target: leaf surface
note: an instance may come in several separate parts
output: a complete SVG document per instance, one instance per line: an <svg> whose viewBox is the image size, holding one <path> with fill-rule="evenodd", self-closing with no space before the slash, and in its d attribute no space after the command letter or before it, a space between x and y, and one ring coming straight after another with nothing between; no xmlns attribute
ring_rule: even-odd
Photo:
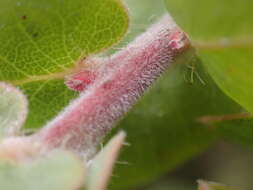
<svg viewBox="0 0 253 190"><path fill-rule="evenodd" d="M197 50L199 58L207 71L222 91L244 108L239 108L236 115L240 115L244 110L253 113L253 103L252 99L253 95L253 66L252 62L253 56L253 26L252 22L253 16L252 12L253 2L249 0L244 0L240 1L234 0L225 0L221 1L217 0L210 1L192 0L165 0L169 11L173 15L180 26L188 33L194 44ZM252 118L243 119L238 118L229 120L225 119L213 124L219 126L218 129L228 139L234 140L240 143L246 144L252 147L253 143L252 138ZM218 105L218 102L213 103ZM226 114L229 118L229 113Z"/></svg>
<svg viewBox="0 0 253 190"><path fill-rule="evenodd" d="M228 96L232 98L246 109L251 112L253 111L253 103L252 99L253 93L253 87L252 89L253 80L252 76L253 72L253 66L252 62L253 56L253 26L252 22L253 16L252 12L253 2L249 0L244 0L240 1L234 0L225 0L221 1L217 0L210 1L192 0L166 0L167 6L170 13L174 16L176 20L181 26L190 36L194 43L205 67L218 85Z"/></svg>
<svg viewBox="0 0 253 190"><path fill-rule="evenodd" d="M126 32L128 25L128 17L125 9L119 0L19 0L13 0L9 1L0 1L0 16L0 80L9 82L16 85L20 86L28 97L30 104L30 110L28 120L26 126L34 128L38 127L45 123L48 119L53 117L57 112L63 108L75 94L66 88L63 81L64 77L80 67L85 67L85 64L80 66L80 61L86 57L103 50L109 47L118 41Z"/></svg>
<svg viewBox="0 0 253 190"><path fill-rule="evenodd" d="M116 190L123 189L129 189L133 187L144 185L158 177L177 167L206 149L209 145L215 141L219 135L215 129L208 128L197 121L199 117L205 115L233 113L237 113L240 107L238 106L220 91L204 69L199 59L195 59L191 51L181 57L175 65L158 80L150 91L149 91L118 126L128 133L127 141L129 142L130 146L123 149L119 159L121 164L116 165L115 177L112 177L111 188ZM127 4L130 10L130 20L133 21L131 30L126 39L127 40L131 39L140 32L141 32L152 22L166 11L164 1L156 0L128 0Z"/></svg>
<svg viewBox="0 0 253 190"><path fill-rule="evenodd" d="M112 178L112 189L123 189L145 184L157 177L170 171L184 162L203 151L212 143L216 140L219 135L214 128L209 128L199 122L198 118L204 115L210 115L214 114L221 115L228 113L237 113L239 107L221 92L203 69L199 62L193 62L195 70L205 83L205 85L199 80L195 72L193 84L190 82L191 78L191 70L183 63L187 63L188 57L182 60L168 71L141 100L119 125L119 127L124 129L128 135L127 141L131 145L125 148L120 156L119 161L127 164L118 164L116 168L115 175L120 177Z"/></svg>
<svg viewBox="0 0 253 190"><path fill-rule="evenodd" d="M124 142L125 134L124 132L119 132L116 136L112 138L108 144L96 155L87 171L87 190L103 190L107 188L108 182L112 174L112 169L113 171L114 164L116 164L116 160L121 147L122 146Z"/></svg>
<svg viewBox="0 0 253 190"><path fill-rule="evenodd" d="M12 135L17 134L19 130L22 126L26 118L27 112L27 102L26 98L22 93L22 92L15 88L9 85L4 83L0 83L0 138L1 138Z"/></svg>
<svg viewBox="0 0 253 190"><path fill-rule="evenodd" d="M12 163L4 160L0 160L0 189L17 190L75 190L83 185L84 175L84 169L81 162L77 159L72 154L63 152L55 152L45 158L40 158L36 160L25 163Z"/></svg>

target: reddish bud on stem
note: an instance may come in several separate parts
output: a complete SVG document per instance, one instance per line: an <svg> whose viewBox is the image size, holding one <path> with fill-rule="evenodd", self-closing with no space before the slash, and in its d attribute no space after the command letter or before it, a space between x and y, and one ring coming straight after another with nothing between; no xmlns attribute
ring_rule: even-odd
<svg viewBox="0 0 253 190"><path fill-rule="evenodd" d="M95 81L96 77L96 76L95 72L90 71L86 70L77 73L71 76L67 77L65 84L72 90L81 92L87 89L88 86L90 85Z"/></svg>

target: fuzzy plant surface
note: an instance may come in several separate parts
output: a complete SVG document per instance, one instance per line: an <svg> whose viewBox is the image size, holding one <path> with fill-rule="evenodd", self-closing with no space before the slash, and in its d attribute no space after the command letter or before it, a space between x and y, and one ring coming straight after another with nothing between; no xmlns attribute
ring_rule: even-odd
<svg viewBox="0 0 253 190"><path fill-rule="evenodd" d="M106 190L120 147L124 144L125 132L118 133L116 128L110 136L117 133L104 147L99 148L104 139L117 124L127 133L127 142L132 145L125 148L118 160L123 160L126 165L116 164L115 173L120 178L112 178L110 189L126 189L144 184L170 170L204 150L216 140L223 137L234 140L252 147L253 143L251 127L252 123L251 78L252 32L251 15L252 2L248 0L201 1L197 0L127 0L123 2L118 0L0 0L0 165L0 188L9 190L24 189L74 190L78 189L95 190ZM200 181L200 190L208 190L227 189L211 183ZM126 35L124 40L117 44Z"/></svg>
<svg viewBox="0 0 253 190"><path fill-rule="evenodd" d="M3 18L3 24L1 30L1 41L7 40L2 50L12 49L12 51L2 51L1 78L5 82L1 84L1 99L4 105L2 112L6 114L2 120L3 129L0 147L0 157L3 161L1 170L2 176L1 188L12 190L19 188L24 189L32 189L38 185L40 189L77 189L85 185L87 189L106 189L108 179L112 171L112 166L125 135L121 133L113 139L100 153L96 154L98 145L115 124L136 102L160 75L182 54L190 49L190 43L186 35L175 23L169 15L165 15L149 29L120 51L109 57L99 57L95 54L118 40L124 32L128 22L128 16L120 1L87 1L83 3L78 1L74 4L69 1L37 2L24 0L8 4L3 1L3 10L11 13L11 17ZM26 97L10 84L19 86L28 96L30 112L35 112L35 108L41 113L35 113L41 118L45 109L39 105L38 100L48 107L47 101L55 102L44 98L53 97L47 94L49 85L56 85L55 81L61 81L65 88L80 92L79 97L71 101L69 105L54 118L38 131L31 135L22 135L19 130L25 120L28 107ZM92 19L93 23L86 18L93 11L99 11L95 15L97 19ZM35 116L30 120L35 126L41 123ZM99 14L103 14L105 10L106 16L98 22ZM40 177L46 180L40 185ZM51 169L55 172L45 176ZM66 166L58 170L66 161ZM79 168L79 178L75 172ZM81 160L74 159L71 153ZM54 23L48 24L50 18ZM53 153L63 151L60 155ZM74 15L69 8L75 10ZM29 124L29 116L26 125ZM84 178L88 179L84 184ZM96 33L88 32L90 30Z"/></svg>

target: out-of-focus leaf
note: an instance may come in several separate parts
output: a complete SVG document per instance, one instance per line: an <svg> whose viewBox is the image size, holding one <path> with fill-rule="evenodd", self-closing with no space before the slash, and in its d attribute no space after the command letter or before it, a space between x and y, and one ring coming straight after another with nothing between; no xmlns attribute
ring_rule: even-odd
<svg viewBox="0 0 253 190"><path fill-rule="evenodd" d="M14 163L2 160L0 160L0 189L3 190L75 190L79 188L83 185L84 175L84 170L83 163L70 153L62 152L56 152L51 154L45 158L40 158L36 160L25 163Z"/></svg>
<svg viewBox="0 0 253 190"><path fill-rule="evenodd" d="M197 73L193 72L194 78L193 84L191 81L192 70L182 63L187 62L186 59L169 70L154 86L143 98L119 125L128 133L128 141L131 146L124 149L120 157L120 161L128 163L123 165L117 164L115 175L119 177L112 178L112 189L125 189L146 183L176 167L204 150L216 139L217 135L215 128L209 128L199 123L197 119L204 115L223 115L227 113L235 113L239 110L238 106L224 95L216 86L212 81L199 63L195 62L194 68ZM201 76L200 80L196 75Z"/></svg>
<svg viewBox="0 0 253 190"><path fill-rule="evenodd" d="M252 137L253 131L253 119L252 115L244 114L234 114L234 115L214 116L205 116L205 119L208 119L203 123L207 126L215 128L223 135L226 140L228 140L245 145L249 147L253 148L253 135Z"/></svg>
<svg viewBox="0 0 253 190"><path fill-rule="evenodd" d="M192 40L193 40L205 67L218 85L225 93L249 111L253 113L253 103L252 98L253 94L253 90L252 86L253 82L253 66L252 62L253 56L253 16L252 12L253 6L253 1L249 0L222 0L224 1L216 0L209 1L195 0L166 0L169 12L174 16L176 20L189 35Z"/></svg>
<svg viewBox="0 0 253 190"><path fill-rule="evenodd" d="M187 183L187 182L180 179L176 179L170 178L169 180L167 175L164 179L156 181L155 182L153 185L149 185L148 187L145 187L145 190L196 190L196 189L195 185L191 184L192 183ZM143 187L142 189L144 189Z"/></svg>
<svg viewBox="0 0 253 190"><path fill-rule="evenodd" d="M200 60L193 58L192 52L180 60L178 64L173 66L154 86L119 125L127 132L128 136L129 148L125 148L120 156L120 161L116 168L115 177L112 177L111 188L116 190L127 189L145 184L157 177L171 170L204 150L213 142L217 135L215 129L204 127L196 119L204 115L237 113L240 107L238 106L220 91L206 72L202 67ZM136 15L131 15L130 19L136 23L130 32L136 28L142 27L141 23L144 23L144 28L149 22L148 18L152 18L152 15L161 15L163 11L163 1L155 0L137 0L139 1L128 0L129 4L130 12L135 12ZM146 13L142 12L144 15L138 16L137 12L141 12L142 7L150 7Z"/></svg>
<svg viewBox="0 0 253 190"><path fill-rule="evenodd" d="M225 138L233 141L250 147L253 148L253 120L251 119L241 119L237 120L225 121L217 124L217 126L224 136Z"/></svg>
<svg viewBox="0 0 253 190"><path fill-rule="evenodd" d="M253 16L252 12L253 6L253 1L249 0L244 0L240 1L234 0L225 0L221 1L217 0L208 1L196 0L165 0L169 11L181 27L187 32L194 43L201 61L208 72L222 90L230 97L245 108L248 112L253 112L253 87L253 66L252 62L253 56ZM251 119L244 120L246 119L239 120L233 119L229 121L225 119L224 122L217 123L220 129L226 138L230 138L244 144L252 146L253 142L252 140L253 132ZM239 116L242 109L238 109Z"/></svg>
<svg viewBox="0 0 253 190"><path fill-rule="evenodd" d="M117 42L125 33L128 27L128 16L125 9L119 0L14 0L8 1L2 0L0 6L0 81L7 81L13 84L20 86L28 97L30 111L26 126L35 128L40 126L62 109L74 95L64 84L63 78L78 67L81 60L90 55L101 51Z"/></svg>
<svg viewBox="0 0 253 190"><path fill-rule="evenodd" d="M204 181L203 180L199 180L198 183L199 185L198 190L234 190L229 187L225 185L217 183Z"/></svg>
<svg viewBox="0 0 253 190"><path fill-rule="evenodd" d="M215 115L209 115L203 116L198 118L199 122L203 123L206 127L213 128L223 136L224 140L229 141L243 145L244 145L250 148L253 148L253 115L248 113L234 113L236 114Z"/></svg>
<svg viewBox="0 0 253 190"><path fill-rule="evenodd" d="M125 136L125 132L121 132L118 134L112 139L110 141L96 156L92 161L92 162L87 172L87 181L86 179L87 190L105 190L107 186L109 178L111 177L113 168L117 158L118 154L119 151L124 141Z"/></svg>
<svg viewBox="0 0 253 190"><path fill-rule="evenodd" d="M27 102L26 98L22 93L22 92L15 88L11 86L4 83L0 83L0 138L7 136L16 134L22 125L25 120L27 113Z"/></svg>

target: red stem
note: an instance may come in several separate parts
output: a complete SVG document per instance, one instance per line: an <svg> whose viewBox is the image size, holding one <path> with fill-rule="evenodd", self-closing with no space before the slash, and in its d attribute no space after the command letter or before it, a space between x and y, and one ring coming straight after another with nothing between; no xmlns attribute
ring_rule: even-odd
<svg viewBox="0 0 253 190"><path fill-rule="evenodd" d="M148 87L165 71L170 64L174 62L174 58L184 51L190 46L189 41L186 36L175 24L170 17L166 15L162 18L160 22L154 25L147 31L136 39L130 44L119 52L109 58L103 59L104 65L97 70L98 76L94 82L75 100L62 112L35 136L41 140L43 144L47 144L49 148L52 148L64 146L65 148L70 149L82 154L86 158L91 156L94 152L97 145L101 140L112 128L115 124L133 105L143 94Z"/></svg>

